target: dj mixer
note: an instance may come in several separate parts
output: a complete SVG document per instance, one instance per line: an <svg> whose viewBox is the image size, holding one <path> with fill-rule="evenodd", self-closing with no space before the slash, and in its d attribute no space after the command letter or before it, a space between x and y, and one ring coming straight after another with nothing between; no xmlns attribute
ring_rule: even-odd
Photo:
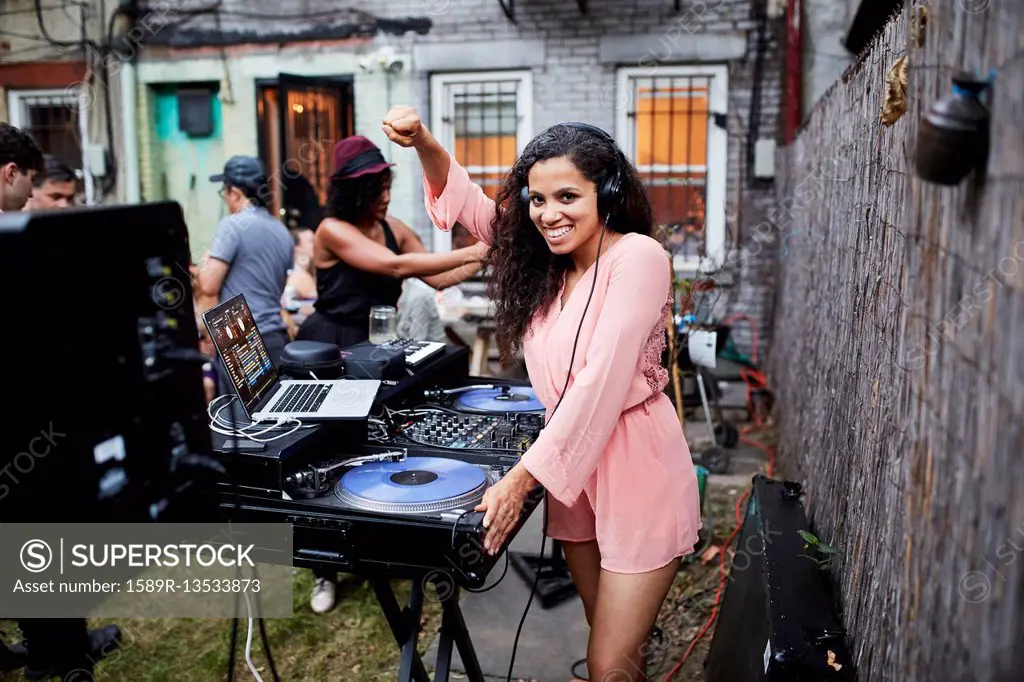
<svg viewBox="0 0 1024 682"><path fill-rule="evenodd" d="M489 415L467 414L438 410L410 417L400 428L399 437L395 438L396 444L406 440L412 443L445 448L525 452L535 439L542 422L541 418L535 415L514 415L510 417Z"/></svg>
<svg viewBox="0 0 1024 682"><path fill-rule="evenodd" d="M426 391L423 402L408 409L394 411L395 420L387 441L398 445L410 444L460 450L484 450L520 454L526 451L538 436L544 422L543 407L530 386L489 385L472 385L455 389Z"/></svg>

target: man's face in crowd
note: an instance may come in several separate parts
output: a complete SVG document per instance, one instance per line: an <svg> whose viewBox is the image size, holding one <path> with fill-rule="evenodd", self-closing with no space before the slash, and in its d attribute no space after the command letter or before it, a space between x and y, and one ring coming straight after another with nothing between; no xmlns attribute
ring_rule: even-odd
<svg viewBox="0 0 1024 682"><path fill-rule="evenodd" d="M59 209L73 207L75 203L76 189L76 182L73 180L62 182L46 180L41 187L34 188L32 195L27 204L26 209Z"/></svg>
<svg viewBox="0 0 1024 682"><path fill-rule="evenodd" d="M22 209L33 194L33 179L35 171L23 172L14 162L4 165L0 170L0 182L4 183L3 201L5 210L13 211Z"/></svg>

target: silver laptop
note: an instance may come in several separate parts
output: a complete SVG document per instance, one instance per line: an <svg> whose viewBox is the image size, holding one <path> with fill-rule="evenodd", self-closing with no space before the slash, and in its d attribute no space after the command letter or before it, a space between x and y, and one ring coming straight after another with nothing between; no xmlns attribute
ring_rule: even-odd
<svg viewBox="0 0 1024 682"><path fill-rule="evenodd" d="M258 421L292 418L309 421L324 420L357 420L367 418L381 384L380 380L362 379L328 380L281 380L272 362L243 295L239 294L205 312L203 319L221 360L221 370L226 372L249 420Z"/></svg>

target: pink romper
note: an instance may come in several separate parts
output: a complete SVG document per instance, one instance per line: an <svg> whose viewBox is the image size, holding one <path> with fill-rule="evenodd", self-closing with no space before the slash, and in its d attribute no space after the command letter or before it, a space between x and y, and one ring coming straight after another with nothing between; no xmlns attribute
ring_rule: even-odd
<svg viewBox="0 0 1024 682"><path fill-rule="evenodd" d="M661 366L666 319L671 310L670 273L667 254L655 239L631 232L600 255L596 286L580 333L572 376L562 404L531 448L521 457L521 463L549 492L548 535L556 540L581 542L597 539L603 569L621 574L652 571L693 550L701 524L698 487L693 462L674 408L664 392L669 373ZM550 418L566 380L573 344L595 275L593 265L578 282L562 310L560 293L548 311L537 313L523 342L524 358L532 386ZM438 228L449 231L457 220L481 241L490 245L495 206L478 185L473 184L464 168L452 159L445 189L437 198L425 182L427 211Z"/></svg>

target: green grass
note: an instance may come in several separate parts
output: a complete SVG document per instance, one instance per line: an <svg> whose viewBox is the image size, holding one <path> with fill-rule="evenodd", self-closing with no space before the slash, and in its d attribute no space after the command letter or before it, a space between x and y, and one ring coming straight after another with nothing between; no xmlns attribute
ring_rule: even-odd
<svg viewBox="0 0 1024 682"><path fill-rule="evenodd" d="M266 619L265 623L275 666L281 679L289 682L339 680L358 682L394 679L397 674L399 651L370 584L354 577L345 576L339 586L338 603L333 611L319 616L311 611L309 601L314 579L309 571L296 571L294 586L294 617L290 619ZM90 627L114 622L123 629L123 646L99 664L94 672L96 682L209 682L226 679L231 620L163 619L141 620L98 620L90 622ZM426 598L424 602L424 623L419 642L421 654L430 645L439 624L440 605ZM254 680L245 662L244 654L247 623L242 619L239 628L235 680ZM260 641L258 626L254 624L252 655L254 664L266 682L273 680ZM409 583L395 582L393 588L402 607L409 594ZM18 639L15 624L4 622L5 641ZM25 679L19 672L0 678L20 682Z"/></svg>

